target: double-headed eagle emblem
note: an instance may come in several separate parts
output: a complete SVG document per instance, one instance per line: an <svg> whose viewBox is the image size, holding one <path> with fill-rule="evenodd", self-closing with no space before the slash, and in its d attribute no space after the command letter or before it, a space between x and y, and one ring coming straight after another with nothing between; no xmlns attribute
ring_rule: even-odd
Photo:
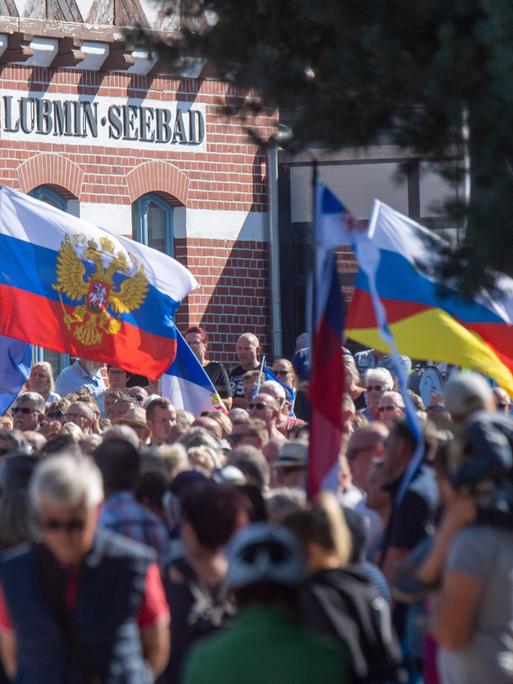
<svg viewBox="0 0 513 684"><path fill-rule="evenodd" d="M98 244L93 239L88 240L82 235L74 235L72 240L66 235L57 257L57 282L52 287L58 292L63 314L64 323L78 341L87 346L97 345L102 342L104 334L117 334L121 327L121 314L128 313L141 307L147 295L149 284L142 267L130 254L131 264L124 252L119 251L115 254L115 245L110 239L101 237ZM64 304L63 295L75 302L82 302L69 313ZM89 274L83 259L94 264L95 271Z"/></svg>

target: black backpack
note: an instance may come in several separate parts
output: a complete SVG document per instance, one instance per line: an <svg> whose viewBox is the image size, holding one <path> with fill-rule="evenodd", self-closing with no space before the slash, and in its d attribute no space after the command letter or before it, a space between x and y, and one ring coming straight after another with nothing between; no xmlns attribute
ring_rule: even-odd
<svg viewBox="0 0 513 684"><path fill-rule="evenodd" d="M390 606L374 586L366 573L354 567L347 567L342 569L328 570L317 573L309 580L302 593L302 604L303 614L306 624L316 630L328 634L343 643L347 650L351 672L351 681L363 684L386 684L407 681L399 641L392 625Z"/></svg>

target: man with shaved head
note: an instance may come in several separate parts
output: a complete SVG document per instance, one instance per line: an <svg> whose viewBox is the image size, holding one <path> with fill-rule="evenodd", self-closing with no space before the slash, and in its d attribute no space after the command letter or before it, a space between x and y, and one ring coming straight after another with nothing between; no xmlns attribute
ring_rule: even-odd
<svg viewBox="0 0 513 684"><path fill-rule="evenodd" d="M239 365L232 369L229 374L233 400L233 406L246 407L247 402L244 396L244 388L242 380L242 376L249 371L259 369L259 357L261 350L260 344L258 339L253 333L247 332L239 337L236 344L236 353L239 360Z"/></svg>

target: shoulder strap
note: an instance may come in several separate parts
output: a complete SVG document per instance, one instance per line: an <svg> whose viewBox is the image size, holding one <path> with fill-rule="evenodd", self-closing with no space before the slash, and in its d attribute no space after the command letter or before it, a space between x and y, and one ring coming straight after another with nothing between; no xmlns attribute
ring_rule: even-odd
<svg viewBox="0 0 513 684"><path fill-rule="evenodd" d="M42 544L35 544L32 548L33 554L41 579L45 595L51 610L56 620L61 638L71 654L77 666L80 678L81 684L100 684L100 680L94 673L90 660L83 647L74 618L70 610L66 607L52 571L50 558L46 547Z"/></svg>

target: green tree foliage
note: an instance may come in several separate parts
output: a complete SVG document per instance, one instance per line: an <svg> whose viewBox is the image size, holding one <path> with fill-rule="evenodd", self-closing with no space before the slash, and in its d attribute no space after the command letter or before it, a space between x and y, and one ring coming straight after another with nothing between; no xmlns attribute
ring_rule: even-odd
<svg viewBox="0 0 513 684"><path fill-rule="evenodd" d="M456 275L467 292L486 281L485 266L513 274L513 3L507 0L209 0L180 0L182 15L197 18L184 24L184 31L169 42L167 49L172 59L195 54L206 57L223 80L258 91L259 99L248 100L247 110L280 108L290 113L296 149L316 144L333 150L344 146L366 146L384 139L423 158L454 161L440 164L445 177L462 181L462 117L468 116L472 185L472 197L468 212L466 240L456 254L450 253L444 261L444 275ZM450 208L453 216L460 216L464 208L455 201ZM198 16L208 17L208 22L198 22Z"/></svg>

